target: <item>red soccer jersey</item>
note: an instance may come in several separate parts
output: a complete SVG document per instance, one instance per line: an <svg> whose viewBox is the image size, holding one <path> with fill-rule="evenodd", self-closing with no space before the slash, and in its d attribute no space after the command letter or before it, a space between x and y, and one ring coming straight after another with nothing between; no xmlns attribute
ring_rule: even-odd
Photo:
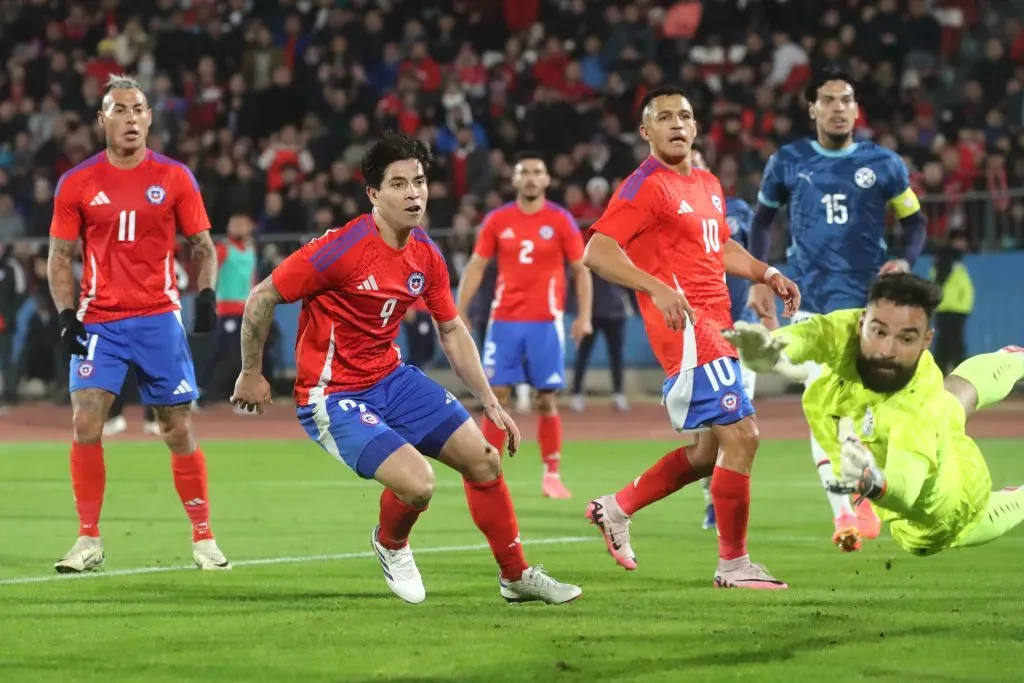
<svg viewBox="0 0 1024 683"><path fill-rule="evenodd" d="M617 190L604 214L592 229L616 239L637 267L684 293L696 315L696 325L688 325L682 333L670 330L648 294L638 293L638 300L651 347L669 377L722 357L737 357L736 350L720 335L720 330L732 327L730 298L726 284L722 249L731 234L725 219L723 194L719 180L707 171L694 169L688 177L666 167L653 157L649 157Z"/></svg>
<svg viewBox="0 0 1024 683"><path fill-rule="evenodd" d="M491 316L496 321L551 321L561 316L565 293L565 263L582 260L584 244L576 221L566 209L552 202L546 202L540 211L530 214L524 212L513 202L492 211L485 217L473 252L487 259L497 257L498 276Z"/></svg>
<svg viewBox="0 0 1024 683"><path fill-rule="evenodd" d="M112 165L104 151L73 167L60 178L55 191L50 236L67 241L82 239L84 264L78 317L86 323L102 323L126 318L153 315L180 309L176 282L174 250L177 229L189 237L211 228L196 179L186 165L149 150L142 162L132 169L120 169Z"/></svg>
<svg viewBox="0 0 1024 683"><path fill-rule="evenodd" d="M396 250L382 240L372 215L366 214L309 242L282 262L271 275L275 287L286 302L302 300L296 347L296 377L294 396L297 405L309 405L327 394L360 390L380 381L400 364L400 350L394 342L407 309L422 295L433 318L442 324L456 318L458 314L452 293L446 262L441 252L423 230L415 227L406 246Z"/></svg>

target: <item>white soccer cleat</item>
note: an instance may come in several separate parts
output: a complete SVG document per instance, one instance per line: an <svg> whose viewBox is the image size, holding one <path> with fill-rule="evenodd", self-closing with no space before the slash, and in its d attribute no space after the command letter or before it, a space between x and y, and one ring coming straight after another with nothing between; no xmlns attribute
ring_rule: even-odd
<svg viewBox="0 0 1024 683"><path fill-rule="evenodd" d="M55 563L55 570L59 573L80 573L97 569L104 563L104 556L101 539L97 537L80 536L74 545L65 556Z"/></svg>
<svg viewBox="0 0 1024 683"><path fill-rule="evenodd" d="M519 603L535 601L541 601L547 604L562 604L570 602L581 596L583 591L580 587L570 584L559 582L545 573L542 566L526 569L518 581L507 581L499 576L500 594L508 603Z"/></svg>
<svg viewBox="0 0 1024 683"><path fill-rule="evenodd" d="M231 565L229 561L220 549L214 539L200 540L193 543L193 558L196 565L200 570L211 571L220 571L231 570Z"/></svg>
<svg viewBox="0 0 1024 683"><path fill-rule="evenodd" d="M376 526L371 535L371 545L378 557L387 583L392 592L403 600L411 604L419 604L425 601L426 594L422 579L415 562L411 549L407 544L404 548L397 550L391 550L383 546L378 540L379 526Z"/></svg>
<svg viewBox="0 0 1024 683"><path fill-rule="evenodd" d="M157 436L161 436L161 431L159 423L154 421L146 421L143 426L143 433L147 435Z"/></svg>
<svg viewBox="0 0 1024 683"><path fill-rule="evenodd" d="M627 398L624 394L613 394L612 401L613 409L619 412L628 412L630 408Z"/></svg>
<svg viewBox="0 0 1024 683"><path fill-rule="evenodd" d="M583 395L576 394L571 397L570 402L570 407L573 412L580 413L584 412L586 406L585 399Z"/></svg>
<svg viewBox="0 0 1024 683"><path fill-rule="evenodd" d="M128 425L126 419L123 415L121 415L108 419L104 424L102 430L102 436L114 436L122 433L126 431Z"/></svg>

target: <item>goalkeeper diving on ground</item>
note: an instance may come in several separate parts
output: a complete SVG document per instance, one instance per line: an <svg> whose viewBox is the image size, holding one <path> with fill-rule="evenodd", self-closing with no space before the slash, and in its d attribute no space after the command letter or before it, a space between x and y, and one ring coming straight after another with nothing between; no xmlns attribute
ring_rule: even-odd
<svg viewBox="0 0 1024 683"><path fill-rule="evenodd" d="M740 323L723 333L739 351L742 363L757 372L775 371L794 377L805 360L821 364L826 369L803 395L803 408L812 432L832 461L836 479L827 486L832 492L853 494L868 498L889 525L893 539L907 552L922 556L948 549L980 545L999 538L1024 521L1024 486L993 492L991 476L979 446L965 433L966 420L976 411L1003 400L1024 376L1024 348L1012 347L969 358L944 379L928 348L932 340L931 318L942 296L935 284L907 272L879 276L871 286L866 308L836 311L770 332L759 324Z"/></svg>

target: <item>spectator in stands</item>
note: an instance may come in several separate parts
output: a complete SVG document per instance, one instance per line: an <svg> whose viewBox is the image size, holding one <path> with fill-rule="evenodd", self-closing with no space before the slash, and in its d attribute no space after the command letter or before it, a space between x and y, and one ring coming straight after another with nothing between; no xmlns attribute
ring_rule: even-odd
<svg viewBox="0 0 1024 683"><path fill-rule="evenodd" d="M942 300L935 313L935 325L936 333L934 345L936 362L944 374L948 374L967 358L966 341L966 321L974 307L974 287L968 271L962 260L968 249L968 245L964 232L958 230L949 232L949 243L937 252L931 278L942 288Z"/></svg>
<svg viewBox="0 0 1024 683"><path fill-rule="evenodd" d="M18 314L27 294L27 280L22 266L9 247L0 240L0 409L16 401L18 384L20 379L18 369L19 362L14 353Z"/></svg>

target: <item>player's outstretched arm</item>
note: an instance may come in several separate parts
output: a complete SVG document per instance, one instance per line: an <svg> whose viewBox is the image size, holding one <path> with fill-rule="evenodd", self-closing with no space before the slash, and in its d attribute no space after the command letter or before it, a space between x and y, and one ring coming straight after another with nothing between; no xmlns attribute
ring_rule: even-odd
<svg viewBox="0 0 1024 683"><path fill-rule="evenodd" d="M520 435L518 429L509 415L502 408L487 379L476 345L468 328L460 315L447 322L434 321L442 348L455 373L463 383L483 405L487 417L499 427L507 431L509 439L508 444L510 454L514 455L520 444Z"/></svg>
<svg viewBox="0 0 1024 683"><path fill-rule="evenodd" d="M682 293L635 266L629 257L615 239L603 233L595 232L589 241L584 252L583 264L605 280L649 295L657 308L664 315L666 323L672 330L683 330L688 320L692 324L696 319L691 307Z"/></svg>
<svg viewBox="0 0 1024 683"><path fill-rule="evenodd" d="M457 307L460 314L463 318L468 320L469 311L473 298L479 290L490 260L474 252L462 273L457 294Z"/></svg>
<svg viewBox="0 0 1024 683"><path fill-rule="evenodd" d="M262 412L262 406L271 401L269 384L262 374L264 347L270 332L276 307L284 300L269 276L252 290L247 299L241 326L241 346L242 370L237 380L231 400L234 404L251 411Z"/></svg>

